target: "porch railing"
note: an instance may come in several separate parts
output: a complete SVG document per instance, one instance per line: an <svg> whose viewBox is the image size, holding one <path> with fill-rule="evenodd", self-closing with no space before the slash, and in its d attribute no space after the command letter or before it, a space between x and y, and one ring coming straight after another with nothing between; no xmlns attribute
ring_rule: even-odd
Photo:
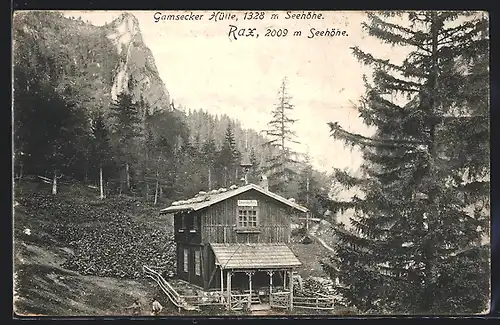
<svg viewBox="0 0 500 325"><path fill-rule="evenodd" d="M247 307L249 302L250 296L249 294L232 294L231 297L230 306L231 304L231 310L241 310Z"/></svg>
<svg viewBox="0 0 500 325"><path fill-rule="evenodd" d="M290 293L286 291L272 293L270 293L269 303L272 308L289 308L290 304Z"/></svg>
<svg viewBox="0 0 500 325"><path fill-rule="evenodd" d="M210 242L231 243L236 243L238 239L238 234L236 230L233 226L223 225L205 225L202 227L202 231L205 235L204 241ZM281 225L262 225L258 227L259 231L259 239L263 241L264 240L267 242L287 242L289 234L288 228Z"/></svg>

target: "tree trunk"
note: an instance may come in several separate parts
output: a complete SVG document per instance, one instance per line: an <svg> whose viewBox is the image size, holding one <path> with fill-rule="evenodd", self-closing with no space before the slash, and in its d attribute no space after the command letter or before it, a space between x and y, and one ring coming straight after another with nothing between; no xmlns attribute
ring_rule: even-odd
<svg viewBox="0 0 500 325"><path fill-rule="evenodd" d="M281 144L281 174L282 182L286 182L285 167L286 158L285 141L285 111L284 107L285 103L285 86L284 82L282 86L281 107L280 105L281 113L281 128L280 132Z"/></svg>
<svg viewBox="0 0 500 325"><path fill-rule="evenodd" d="M434 297L433 286L435 281L434 276L434 260L435 256L434 237L433 233L434 229L433 220L438 216L440 212L436 207L436 198L432 189L428 194L430 213L428 213L427 224L427 231L430 235L425 244L424 255L425 274L424 291L424 295L421 299L423 303L422 311L429 314L432 310L434 305ZM432 13L432 23L431 27L432 39L432 70L430 80L429 116L431 120L429 127L429 136L430 134L429 145L430 158L429 165L429 171L431 178L435 180L436 175L435 170L436 166L434 160L437 156L435 141L435 132L436 126L432 118L436 113L436 105L438 69L437 53L438 49L438 30L436 13Z"/></svg>
<svg viewBox="0 0 500 325"><path fill-rule="evenodd" d="M127 161L126 166L126 180L127 190L130 190L130 178L129 165Z"/></svg>
<svg viewBox="0 0 500 325"><path fill-rule="evenodd" d="M155 194L154 201L154 205L156 205L158 200L159 188L159 182L157 177L156 183Z"/></svg>
<svg viewBox="0 0 500 325"><path fill-rule="evenodd" d="M208 170L208 190L211 191L212 189L211 171L211 167L209 165Z"/></svg>
<svg viewBox="0 0 500 325"><path fill-rule="evenodd" d="M87 184L88 182L88 166L87 162L85 162L84 173L84 184Z"/></svg>
<svg viewBox="0 0 500 325"><path fill-rule="evenodd" d="M52 187L52 194L55 195L57 194L57 172L58 171L54 170L53 180Z"/></svg>
<svg viewBox="0 0 500 325"><path fill-rule="evenodd" d="M307 174L306 185L306 207L309 208L309 174ZM309 212L307 212L306 215L306 234L309 235Z"/></svg>
<svg viewBox="0 0 500 325"><path fill-rule="evenodd" d="M146 179L145 184L145 189L146 191L145 196L146 202L148 201L149 197L149 184Z"/></svg>
<svg viewBox="0 0 500 325"><path fill-rule="evenodd" d="M100 197L101 200L104 199L103 182L103 174L102 167L100 167L99 171L99 175Z"/></svg>

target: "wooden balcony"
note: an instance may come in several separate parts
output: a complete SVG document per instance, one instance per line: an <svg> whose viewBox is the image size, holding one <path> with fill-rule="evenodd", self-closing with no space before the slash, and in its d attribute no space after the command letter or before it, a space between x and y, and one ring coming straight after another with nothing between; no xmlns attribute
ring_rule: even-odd
<svg viewBox="0 0 500 325"><path fill-rule="evenodd" d="M263 225L253 228L242 229L235 226L221 225L203 225L202 230L203 236L202 240L206 243L210 242L213 243L237 243L241 242L264 243L288 243L290 234L288 227L281 225Z"/></svg>

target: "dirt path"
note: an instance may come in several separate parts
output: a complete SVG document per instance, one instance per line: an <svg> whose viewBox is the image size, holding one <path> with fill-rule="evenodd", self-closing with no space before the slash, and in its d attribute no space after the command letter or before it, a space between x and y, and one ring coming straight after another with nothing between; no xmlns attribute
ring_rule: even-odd
<svg viewBox="0 0 500 325"><path fill-rule="evenodd" d="M320 238L315 236L316 235L311 235L312 237L316 239L327 249L333 253L335 253L335 251L332 247L327 244Z"/></svg>
<svg viewBox="0 0 500 325"><path fill-rule="evenodd" d="M312 226L309 232L310 233L308 234L322 244L321 245L331 252L334 253L335 253L335 251L332 247L325 243L325 241L316 235L316 233L319 227L319 225Z"/></svg>

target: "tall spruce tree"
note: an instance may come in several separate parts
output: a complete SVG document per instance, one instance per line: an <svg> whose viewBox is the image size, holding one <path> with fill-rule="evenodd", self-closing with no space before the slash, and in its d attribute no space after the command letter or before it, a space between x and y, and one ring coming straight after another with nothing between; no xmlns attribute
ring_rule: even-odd
<svg viewBox="0 0 500 325"><path fill-rule="evenodd" d="M118 157L125 171L126 188L130 191L131 185L131 168L137 157L134 154L137 148L137 140L141 133L140 107L138 103L134 102L132 94L124 92L118 95L116 101L114 101L110 107L110 115L112 123L111 134L118 152Z"/></svg>
<svg viewBox="0 0 500 325"><path fill-rule="evenodd" d="M338 123L329 123L333 137L361 147L365 161L362 169L364 177L357 178L340 171L336 171L336 179L346 187L358 186L362 193L345 202L333 202L329 207L336 210L351 208L355 211L350 228L339 226L335 232L338 239L337 252L328 264L324 264L325 270L340 282L338 289L346 303L364 312L415 313L476 313L486 310L489 298L489 247L482 242L489 229L488 215L489 161L487 35L487 19L481 15L455 12L412 12L398 14L393 17L369 14L369 22L362 25L368 34L390 44L406 46L413 50L400 66L388 60L378 59L356 47L352 51L362 62L374 68L373 83L366 82L366 94L358 109L366 124L376 127L375 135L371 138L345 131ZM410 100L405 106L384 98L383 93L403 95Z"/></svg>
<svg viewBox="0 0 500 325"><path fill-rule="evenodd" d="M253 146L250 150L250 153L249 157L251 165L248 175L248 181L251 183L257 184L260 180L261 176L260 173L261 167L255 150Z"/></svg>
<svg viewBox="0 0 500 325"><path fill-rule="evenodd" d="M204 143L202 147L202 155L207 171L207 187L209 191L213 189L213 185L215 184L214 175L214 170L216 158L217 150L213 137L209 136L207 140Z"/></svg>
<svg viewBox="0 0 500 325"><path fill-rule="evenodd" d="M111 148L108 129L105 123L105 117L101 111L96 111L93 115L91 122L91 142L90 150L91 158L99 174L99 182L100 199L104 199L104 181L103 170L109 167L112 161Z"/></svg>
<svg viewBox="0 0 500 325"><path fill-rule="evenodd" d="M219 155L218 163L220 170L221 174L222 182L226 187L237 182L237 172L239 165L240 153L236 146L236 143L233 129L231 123L229 123L226 129L224 141L221 149Z"/></svg>
<svg viewBox="0 0 500 325"><path fill-rule="evenodd" d="M291 97L288 93L287 88L288 81L286 77L282 80L278 95L278 103L272 113L272 119L268 123L268 129L263 131L269 139L264 145L277 149L275 154L270 157L266 162L264 171L269 174L269 185L271 190L283 194L286 190L287 182L297 174L292 167L298 161L294 158L297 153L292 150L290 146L291 143L298 143L295 132L292 129L293 124L298 120L290 118L290 114L294 107L291 103Z"/></svg>
<svg viewBox="0 0 500 325"><path fill-rule="evenodd" d="M299 180L298 182L299 186L297 197L298 201L303 205L308 208L312 217L320 217L322 213L322 207L317 197L319 195L326 195L326 190L321 188L319 181L315 175L313 167L308 163L301 171L298 176Z"/></svg>

